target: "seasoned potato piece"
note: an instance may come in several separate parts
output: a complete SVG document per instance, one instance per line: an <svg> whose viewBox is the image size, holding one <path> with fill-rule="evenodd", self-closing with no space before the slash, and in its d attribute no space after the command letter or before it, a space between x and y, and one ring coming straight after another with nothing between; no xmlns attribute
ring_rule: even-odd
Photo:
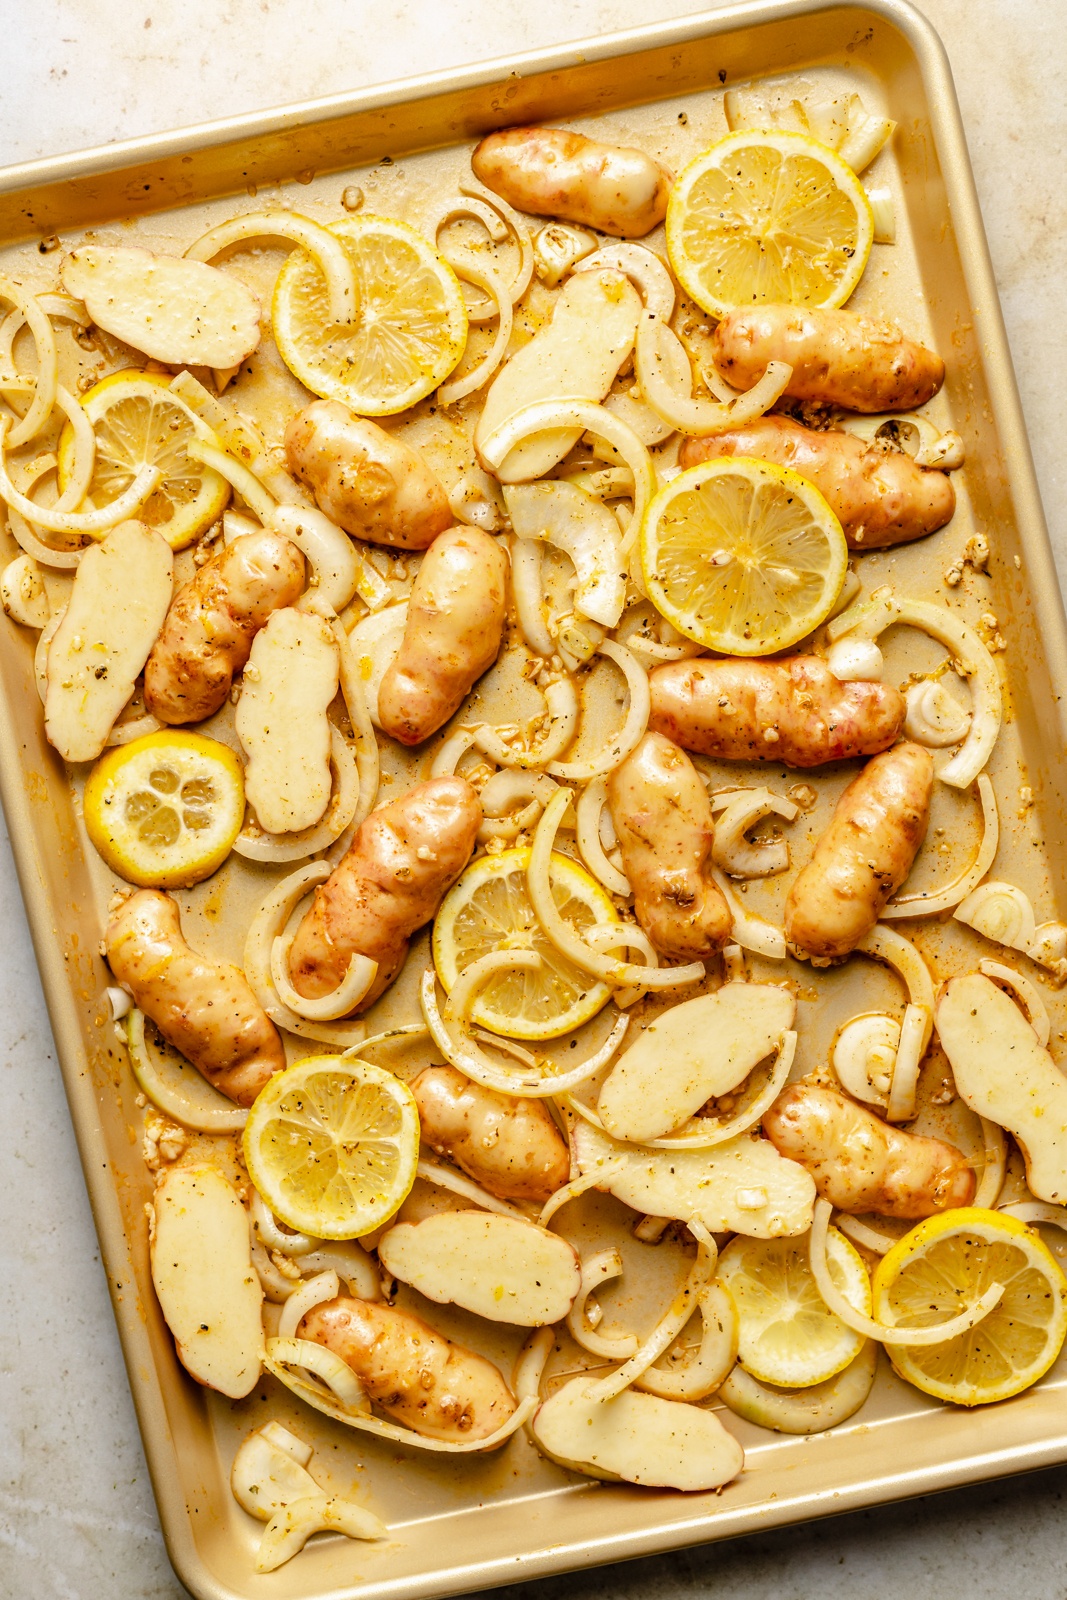
<svg viewBox="0 0 1067 1600"><path fill-rule="evenodd" d="M130 896L114 914L105 934L107 960L118 982L129 991L138 1007L154 1022L162 1035L201 1071L210 1084L240 1105L250 1105L271 1075L285 1066L284 1050L278 1032L253 995L242 972L237 967L219 964L194 952L182 937L178 905L168 894L155 890L142 890Z"/></svg>
<svg viewBox="0 0 1067 1600"><path fill-rule="evenodd" d="M794 880L785 908L786 937L800 950L817 957L836 958L847 954L872 930L886 904L907 877L927 830L934 772L931 752L915 743L904 743L874 758L841 795L828 828L819 841L812 859Z"/></svg>
<svg viewBox="0 0 1067 1600"><path fill-rule="evenodd" d="M713 817L707 790L685 753L661 733L649 732L628 759L612 773L608 783L609 804L623 858L624 869L634 891L636 919L657 949L665 956L684 961L703 958L722 948L729 936L733 921L724 897L710 875Z"/></svg>
<svg viewBox="0 0 1067 1600"><path fill-rule="evenodd" d="M337 693L339 678L338 645L330 627L323 618L287 607L274 612L253 642L235 718L235 730L246 755L245 792L261 827L272 834L297 831L313 826L324 814L331 795L329 706Z"/></svg>
<svg viewBox="0 0 1067 1600"><path fill-rule="evenodd" d="M472 786L459 776L431 779L370 814L331 876L316 890L314 902L297 931L290 951L290 971L296 991L312 999L330 992L341 983L353 954L364 954L379 963L375 983L356 1011L365 1009L389 986L405 959L410 936L434 916L442 898L468 861L483 814Z"/></svg>
<svg viewBox="0 0 1067 1600"><path fill-rule="evenodd" d="M530 1221L479 1210L446 1210L412 1223L397 1223L379 1240L378 1253L386 1271L433 1301L456 1304L489 1320L527 1327L555 1324L567 1316L581 1286L580 1260L568 1241Z"/></svg>
<svg viewBox="0 0 1067 1600"><path fill-rule="evenodd" d="M306 566L302 554L289 539L266 530L238 537L209 560L175 598L147 662L144 675L146 708L162 722L175 725L204 720L214 714L226 701L234 676L247 662L255 636L275 609L293 605L303 590Z"/></svg>
<svg viewBox="0 0 1067 1600"><path fill-rule="evenodd" d="M427 548L454 520L444 488L415 450L370 420L357 416L339 401L316 400L289 421L284 439L290 471L311 491L320 510L351 535L385 546L415 550Z"/></svg>
<svg viewBox="0 0 1067 1600"><path fill-rule="evenodd" d="M891 746L900 734L906 712L905 698L894 687L876 682L840 682L820 658L806 654L771 661L734 658L684 660L656 667L650 675L651 704L650 727L689 750L724 760L770 760L801 769L877 753Z"/></svg>
<svg viewBox="0 0 1067 1600"><path fill-rule="evenodd" d="M572 221L618 237L635 238L649 234L665 217L671 179L665 170L640 150L606 144L567 130L523 125L485 136L471 156L472 169L485 185L522 211Z"/></svg>
<svg viewBox="0 0 1067 1600"><path fill-rule="evenodd" d="M732 310L719 324L714 335L713 361L717 370L731 385L746 391L762 377L771 360L786 362L793 368L786 391L788 397L829 404L864 413L910 410L927 402L940 390L945 374L944 360L924 346L905 337L895 324L876 320L845 310L805 310L784 304Z"/></svg>
<svg viewBox="0 0 1067 1600"><path fill-rule="evenodd" d="M887 1216L912 1219L971 1204L975 1190L975 1175L958 1149L940 1140L912 1134L888 1124L835 1089L799 1082L786 1088L763 1119L764 1132L782 1155L802 1164L813 1175L819 1195L844 1212L856 1214L874 1212Z"/></svg>
<svg viewBox="0 0 1067 1600"><path fill-rule="evenodd" d="M77 570L69 603L48 647L45 728L47 739L66 761L91 761L100 755L118 717L129 700L167 612L172 592L173 554L160 534L139 521L127 521L113 528L101 542L87 549Z"/></svg>
<svg viewBox="0 0 1067 1600"><path fill-rule="evenodd" d="M458 1166L485 1189L500 1198L544 1202L569 1179L569 1153L553 1119L541 1101L507 1096L472 1082L451 1066L430 1066L410 1084L419 1110L423 1142Z"/></svg>
<svg viewBox="0 0 1067 1600"><path fill-rule="evenodd" d="M532 1426L537 1443L548 1456L566 1466L595 1477L693 1492L717 1488L735 1478L745 1464L742 1447L713 1413L704 1408L627 1389L609 1400L600 1399L582 1378L573 1379L548 1398L535 1415Z"/></svg>
<svg viewBox="0 0 1067 1600"><path fill-rule="evenodd" d="M478 677L492 664L499 652L506 612L507 556L498 541L475 527L457 526L437 537L427 552L414 582L400 651L384 673L378 692L378 716L383 730L406 745L419 744L440 728L456 711Z"/></svg>
<svg viewBox="0 0 1067 1600"><path fill-rule="evenodd" d="M318 1342L338 1354L355 1372L369 1398L398 1421L429 1437L467 1441L487 1437L505 1424L517 1405L501 1373L486 1359L440 1335L418 1316L394 1307L343 1297L312 1309L299 1325L298 1336Z"/></svg>
<svg viewBox="0 0 1067 1600"><path fill-rule="evenodd" d="M152 1204L150 1228L150 1257L154 1287L182 1364L200 1382L234 1399L245 1397L259 1380L264 1340L261 1318L263 1291L251 1259L248 1216L232 1185L215 1166L207 1165L167 1167L159 1176Z"/></svg>
<svg viewBox="0 0 1067 1600"><path fill-rule="evenodd" d="M886 547L924 537L949 523L955 508L955 491L947 472L918 467L907 453L869 446L853 435L839 430L815 431L780 415L767 415L748 426L708 438L691 438L684 441L678 458L683 469L715 457L736 456L755 458L797 471L820 490L839 519L850 548L862 550Z"/></svg>

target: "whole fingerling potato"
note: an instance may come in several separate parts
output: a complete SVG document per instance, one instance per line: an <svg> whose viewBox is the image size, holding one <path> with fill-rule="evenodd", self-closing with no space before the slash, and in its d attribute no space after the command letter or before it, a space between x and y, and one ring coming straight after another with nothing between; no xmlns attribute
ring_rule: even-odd
<svg viewBox="0 0 1067 1600"><path fill-rule="evenodd" d="M476 1182L498 1198L544 1202L569 1179L569 1149L549 1113L540 1101L512 1097L472 1082L450 1066L432 1066L424 1069L410 1085L420 1114L422 1140L439 1154L454 1162Z"/></svg>
<svg viewBox="0 0 1067 1600"><path fill-rule="evenodd" d="M662 222L665 217L671 179L665 170L640 150L606 144L567 130L525 126L494 132L481 141L470 159L475 174L485 185L522 211L572 221L622 238L643 237Z"/></svg>

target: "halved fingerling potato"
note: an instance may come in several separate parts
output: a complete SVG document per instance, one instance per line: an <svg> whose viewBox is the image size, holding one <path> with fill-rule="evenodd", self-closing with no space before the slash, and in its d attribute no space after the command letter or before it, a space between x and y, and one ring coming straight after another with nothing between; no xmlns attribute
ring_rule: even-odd
<svg viewBox="0 0 1067 1600"><path fill-rule="evenodd" d="M560 1236L518 1219L475 1210L439 1212L415 1224L402 1223L389 1230L379 1242L379 1256L387 1271L434 1301L455 1303L490 1320L528 1327L554 1324L566 1316L580 1288L580 1264L574 1249Z"/></svg>
<svg viewBox="0 0 1067 1600"><path fill-rule="evenodd" d="M551 1396L536 1413L531 1427L538 1445L558 1463L595 1476L649 1486L695 1491L717 1488L733 1479L743 1468L745 1454L737 1440L725 1429L713 1413L694 1405L662 1399L629 1388L610 1400L597 1399L586 1379L576 1377Z"/></svg>

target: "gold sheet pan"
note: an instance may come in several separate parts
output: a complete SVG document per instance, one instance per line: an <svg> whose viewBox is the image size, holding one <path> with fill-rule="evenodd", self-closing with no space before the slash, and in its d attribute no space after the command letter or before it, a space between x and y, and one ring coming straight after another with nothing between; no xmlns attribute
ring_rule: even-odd
<svg viewBox="0 0 1067 1600"><path fill-rule="evenodd" d="M1030 787L1034 802L1005 817L998 873L1019 882L1047 917L1063 911L1067 745L1059 686L1067 681L1067 634L948 65L936 34L903 0L833 4L764 0L662 25L0 171L0 270L51 285L59 255L38 248L55 234L71 245L87 230L174 249L257 192L326 220L339 214L343 185L360 183L373 210L400 207L456 177L472 140L491 128L528 120L560 120L657 141L680 156L723 133L722 87L786 74L858 89L900 124L887 169L901 226L889 279L866 292L946 355L950 374L936 417L963 433L968 455L958 513L948 532L918 547L866 557L865 579L898 578L907 592L945 595L941 574L976 528L986 532L995 551L984 596L1008 642L1003 661L1011 713L993 764L1001 796L1013 782ZM729 1419L748 1449L747 1472L721 1493L688 1496L593 1483L544 1464L522 1437L491 1458L412 1460L300 1412L298 1429L317 1443L315 1463L341 1491L355 1483L395 1534L383 1548L326 1540L268 1578L251 1570L258 1530L232 1500L226 1483L235 1443L268 1415L298 1415L272 1384L234 1405L197 1388L179 1368L150 1286L143 1207L150 1184L138 1150L130 1078L100 1003L106 972L97 952L109 881L85 856L68 775L44 740L29 638L11 627L0 630L0 786L165 1538L177 1574L199 1600L362 1596L375 1600L446 1595L693 1544L1067 1460L1067 1368L1061 1364L1036 1390L975 1415L930 1403L886 1373L854 1422L812 1439L774 1436ZM978 940L956 926L930 934L931 962L976 953ZM445 1332L462 1331L463 1319L434 1311ZM1056 1031L1066 1026L1062 1001L1050 995Z"/></svg>

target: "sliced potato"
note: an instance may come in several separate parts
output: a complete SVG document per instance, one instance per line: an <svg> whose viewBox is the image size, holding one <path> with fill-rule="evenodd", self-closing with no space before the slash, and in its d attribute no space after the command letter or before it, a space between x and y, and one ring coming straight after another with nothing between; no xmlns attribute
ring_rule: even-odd
<svg viewBox="0 0 1067 1600"><path fill-rule="evenodd" d="M587 1123L576 1122L573 1132L574 1154L583 1175L621 1160L625 1165L599 1185L641 1214L686 1221L696 1215L711 1232L735 1232L758 1238L790 1236L804 1232L811 1226L815 1195L815 1182L800 1164L780 1155L769 1141L746 1134L710 1149L656 1150L621 1144Z"/></svg>
<svg viewBox="0 0 1067 1600"><path fill-rule="evenodd" d="M91 245L74 250L62 263L61 278L68 293L83 301L94 324L152 358L172 365L203 365L220 368L235 367L257 348L260 336L258 298L239 280L208 264L131 247L107 247Z"/></svg>
<svg viewBox="0 0 1067 1600"><path fill-rule="evenodd" d="M616 375L632 351L642 303L635 289L620 273L608 270L575 275L567 280L557 300L551 320L506 365L489 388L473 439L476 449L514 414L534 402L565 397L599 403L605 398ZM509 453L495 474L504 484L542 477L563 458L580 437L580 430L556 429L527 440Z"/></svg>
<svg viewBox="0 0 1067 1600"><path fill-rule="evenodd" d="M455 1303L489 1320L527 1327L555 1324L567 1315L580 1288L580 1263L574 1250L564 1239L531 1223L491 1213L471 1210L439 1212L415 1224L405 1223L393 1227L380 1239L378 1254L387 1271L434 1301Z"/></svg>
<svg viewBox="0 0 1067 1600"><path fill-rule="evenodd" d="M38 562L24 552L8 564L0 577L0 600L6 613L15 621L27 627L43 629L50 618L50 608Z"/></svg>
<svg viewBox="0 0 1067 1600"><path fill-rule="evenodd" d="M1061 1205L1067 1202L1067 1080L1040 1042L1021 1008L987 977L974 973L949 980L940 992L935 1015L937 1031L950 1064L960 1096L972 1111L1012 1133L1023 1151L1028 1187L1039 1199Z"/></svg>
<svg viewBox="0 0 1067 1600"><path fill-rule="evenodd" d="M160 534L139 521L127 521L113 528L100 543L87 549L77 570L67 610L48 647L45 727L48 740L70 762L91 761L100 755L115 722L129 699L165 619L172 595L173 552Z"/></svg>
<svg viewBox="0 0 1067 1600"><path fill-rule="evenodd" d="M230 1397L241 1398L249 1393L259 1379L264 1342L261 1314L263 1293L258 1275L252 1265L248 1216L231 1184L215 1166L205 1165L165 1168L155 1188L150 1244L152 1278L165 1320L174 1337L180 1361L197 1381Z"/></svg>
<svg viewBox="0 0 1067 1600"><path fill-rule="evenodd" d="M795 1019L795 998L785 987L731 981L714 993L683 1002L658 1017L615 1064L599 1095L598 1111L607 1130L618 1138L637 1143L661 1137L680 1126L710 1098L732 1092L776 1047Z"/></svg>
<svg viewBox="0 0 1067 1600"><path fill-rule="evenodd" d="M744 1454L739 1443L708 1410L629 1389L607 1401L588 1394L589 1380L574 1378L544 1403L536 1413L531 1428L540 1447L557 1462L590 1475L648 1486L697 1491L717 1488L733 1479L743 1468Z"/></svg>
<svg viewBox="0 0 1067 1600"><path fill-rule="evenodd" d="M325 813L331 793L329 706L337 693L339 680L339 650L329 624L320 616L287 607L274 611L254 640L244 675L234 726L247 758L244 790L262 828L271 833L295 832L313 826Z"/></svg>

